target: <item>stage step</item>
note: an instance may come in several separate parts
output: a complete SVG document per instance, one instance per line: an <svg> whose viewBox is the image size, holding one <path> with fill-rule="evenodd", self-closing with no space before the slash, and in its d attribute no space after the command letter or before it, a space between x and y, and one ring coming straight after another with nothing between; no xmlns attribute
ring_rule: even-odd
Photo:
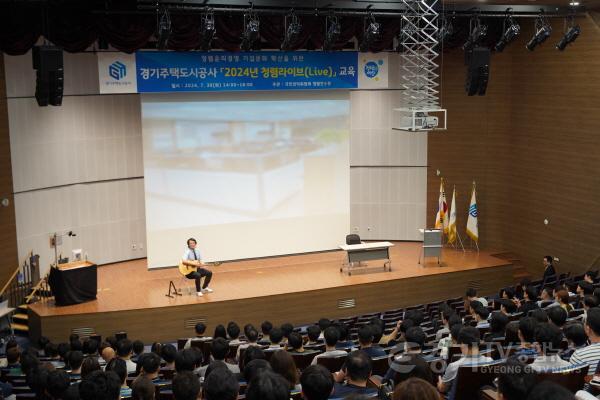
<svg viewBox="0 0 600 400"><path fill-rule="evenodd" d="M24 313L16 312L18 313L13 314L12 318L14 322L15 320L22 321L27 321L28 319L28 315Z"/></svg>
<svg viewBox="0 0 600 400"><path fill-rule="evenodd" d="M17 323L13 322L11 325L12 329L16 332L14 333L27 333L29 332L29 328L28 325Z"/></svg>

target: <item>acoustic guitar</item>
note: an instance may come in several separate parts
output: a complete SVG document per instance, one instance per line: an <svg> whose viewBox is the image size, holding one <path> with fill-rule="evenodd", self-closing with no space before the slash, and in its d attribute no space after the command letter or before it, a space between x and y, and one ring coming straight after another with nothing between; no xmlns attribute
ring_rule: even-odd
<svg viewBox="0 0 600 400"><path fill-rule="evenodd" d="M182 275L186 276L192 272L196 272L199 267L200 267L200 264L197 260L198 265L194 266L185 265L182 260L179 265L178 268L179 271ZM221 265L221 262L213 262L211 263L204 263L203 265L208 267L217 266ZM189 260L187 261L194 262L194 260L193 260Z"/></svg>

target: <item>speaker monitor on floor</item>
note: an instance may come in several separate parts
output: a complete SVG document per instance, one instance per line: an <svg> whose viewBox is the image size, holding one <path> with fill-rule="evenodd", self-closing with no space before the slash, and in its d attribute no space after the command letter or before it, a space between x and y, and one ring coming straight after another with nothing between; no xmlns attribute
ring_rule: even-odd
<svg viewBox="0 0 600 400"><path fill-rule="evenodd" d="M476 94L480 96L485 95L489 78L490 57L491 53L488 48L476 47L469 51L467 58L467 75L465 88L468 96L472 96Z"/></svg>
<svg viewBox="0 0 600 400"><path fill-rule="evenodd" d="M47 105L60 106L62 103L64 78L62 49L52 46L35 46L32 51L33 67L36 71L36 85L35 96L39 106L49 106Z"/></svg>

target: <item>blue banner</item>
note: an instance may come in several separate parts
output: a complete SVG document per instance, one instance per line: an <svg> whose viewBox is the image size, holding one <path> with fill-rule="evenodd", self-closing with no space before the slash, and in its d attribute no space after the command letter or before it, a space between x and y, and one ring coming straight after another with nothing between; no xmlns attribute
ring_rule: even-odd
<svg viewBox="0 0 600 400"><path fill-rule="evenodd" d="M164 52L142 51L136 53L137 92L141 93L148 92L214 91L297 90L334 89L350 89L358 87L358 52L334 52L330 53L305 51L291 52L268 51L260 52Z"/></svg>

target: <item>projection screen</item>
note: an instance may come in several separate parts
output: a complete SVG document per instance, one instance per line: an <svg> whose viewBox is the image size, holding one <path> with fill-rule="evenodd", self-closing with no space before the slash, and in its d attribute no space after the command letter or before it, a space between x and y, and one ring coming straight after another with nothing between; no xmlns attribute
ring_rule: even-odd
<svg viewBox="0 0 600 400"><path fill-rule="evenodd" d="M152 268L176 265L184 251L187 238L195 237L204 261L222 261L301 253L333 249L343 242L349 230L349 92L253 92L249 93L206 93L142 95L142 104L147 244L148 266Z"/></svg>

